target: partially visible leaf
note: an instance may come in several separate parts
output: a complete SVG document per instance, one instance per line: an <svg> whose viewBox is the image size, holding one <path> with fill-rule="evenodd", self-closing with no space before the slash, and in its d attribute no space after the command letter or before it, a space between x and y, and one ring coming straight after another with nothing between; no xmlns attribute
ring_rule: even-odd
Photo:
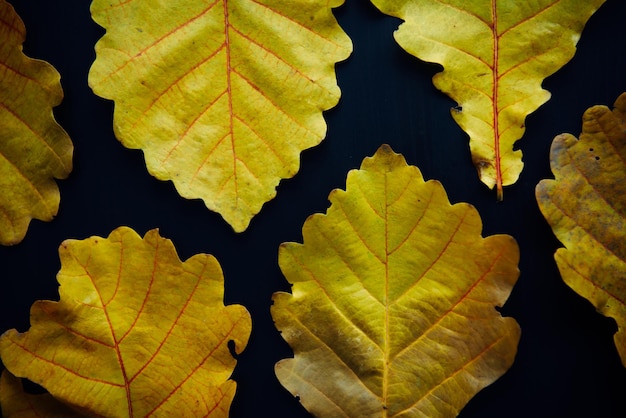
<svg viewBox="0 0 626 418"><path fill-rule="evenodd" d="M336 22L331 9L342 4L344 0L209 0L139 0L113 3L106 0L94 0L91 7L93 19L108 31L96 46L97 58L89 73L89 84L98 95L115 101L114 126L115 134L125 147L143 149L149 173L162 180L172 180L182 197L203 199L208 208L219 213L238 232L245 230L253 216L259 212L263 204L273 198L280 179L293 177L299 168L299 152L318 144L326 135L326 124L321 113L337 104L340 94L335 78L334 64L346 58L351 52L351 42Z"/></svg>
<svg viewBox="0 0 626 418"><path fill-rule="evenodd" d="M536 196L540 208L556 236L566 247L557 250L555 258L563 279L573 290L590 301L601 314L615 318L619 327L614 339L623 363L626 367L626 251L626 92L616 100L613 112L607 106L593 106L584 113L580 140L569 134L563 134L556 137L553 142L550 155L551 167L556 179L540 181L536 189Z"/></svg>
<svg viewBox="0 0 626 418"><path fill-rule="evenodd" d="M48 394L33 395L25 393L20 380L4 369L0 378L0 402L2 417L7 418L15 417L17 418L64 417L68 418L75 417L80 417L81 415L72 410Z"/></svg>
<svg viewBox="0 0 626 418"><path fill-rule="evenodd" d="M435 181L424 182L418 168L407 165L403 157L384 144L372 158L365 159L360 169L349 172L346 191L336 190L330 194L331 205L326 215L315 214L306 221L303 228L304 244L288 243L280 247L279 264L288 281L293 284L292 293L275 293L272 314L277 327L294 351L295 357L277 362L276 371L279 381L317 417L348 417L455 416L474 394L504 373L513 362L520 334L516 320L501 317L494 307L505 302L518 276L518 247L509 235L481 237L481 221L475 209L467 203L450 204L441 185Z"/></svg>
<svg viewBox="0 0 626 418"><path fill-rule="evenodd" d="M524 135L526 117L549 99L551 93L541 88L542 81L567 63L574 55L577 41L586 22L605 0L549 0L527 1L494 0L370 0L383 12L405 20L395 34L396 41L408 52L423 60L443 65L444 71L435 75L433 81L436 87L458 102L459 108L451 110L452 116L469 136L472 159L482 182L491 188L495 186L499 200L502 200L502 187L516 182L523 167L521 150L514 150L514 143Z"/></svg>
<svg viewBox="0 0 626 418"><path fill-rule="evenodd" d="M7 369L17 376L27 378L43 386L57 399L90 415L132 417L153 414L161 416L227 416L236 387L235 382L229 379L236 362L229 352L228 343L232 339L238 352L245 348L251 327L249 314L241 305L223 306L223 278L220 266L212 256L199 254L181 263L171 241L161 238L156 230L149 231L143 239L131 229L124 227L113 231L107 239L93 237L82 241L68 240L60 247L61 269L58 275L60 302L38 301L31 308L31 329L27 332L7 331L0 339L0 354Z"/></svg>
<svg viewBox="0 0 626 418"><path fill-rule="evenodd" d="M67 178L72 168L73 145L67 134L55 121L52 108L61 102L63 95L58 72L48 63L27 58L21 51L25 36L25 26L11 5L4 0L0 0L0 212L0 243L4 245L16 244L24 238L31 219L50 220L57 214L60 197L54 178Z"/></svg>

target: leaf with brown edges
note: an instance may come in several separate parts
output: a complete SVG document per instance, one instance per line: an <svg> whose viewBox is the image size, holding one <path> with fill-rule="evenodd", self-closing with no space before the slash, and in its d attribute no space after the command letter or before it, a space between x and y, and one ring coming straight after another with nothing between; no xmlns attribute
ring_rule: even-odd
<svg viewBox="0 0 626 418"><path fill-rule="evenodd" d="M331 205L326 214L315 214L303 226L303 244L287 243L280 247L279 264L288 281L293 284L292 294L276 292L271 312L277 327L294 351L294 358L280 361L275 368L280 381L314 415L322 417L389 417L412 416L439 417L455 416L476 393L502 375L513 362L520 334L519 325L511 318L503 318L495 308L505 302L519 274L517 267L519 251L512 237L503 234L482 238L480 217L473 206L463 203L451 205L441 185L435 181L424 181L417 167L407 165L404 159L385 145L372 157L364 160L360 169L348 173L346 191L336 190L330 194Z"/></svg>
<svg viewBox="0 0 626 418"><path fill-rule="evenodd" d="M536 194L540 209L556 236L566 247L557 250L555 258L563 279L572 289L592 303L601 314L615 318L618 326L614 339L623 363L626 367L626 141L626 92L616 100L613 112L606 106L593 106L584 113L582 131L579 139L569 134L558 135L553 141L550 156L552 170L555 176L555 180L543 180L537 185Z"/></svg>

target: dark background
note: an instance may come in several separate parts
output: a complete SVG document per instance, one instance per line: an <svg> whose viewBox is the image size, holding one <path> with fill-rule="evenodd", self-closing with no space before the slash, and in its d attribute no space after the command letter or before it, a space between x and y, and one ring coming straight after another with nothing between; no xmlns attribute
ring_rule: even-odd
<svg viewBox="0 0 626 418"><path fill-rule="evenodd" d="M302 240L301 227L308 215L326 210L331 189L344 188L347 171L358 167L364 157L371 156L382 143L386 143L423 171L425 178L441 180L452 202L468 201L477 207L484 222L484 235L507 232L519 242L521 275L502 313L515 318L521 325L522 335L515 364L503 377L479 393L462 412L460 417L626 417L626 374L614 347L615 322L596 313L593 307L563 284L552 256L559 244L537 208L533 190L540 179L552 177L549 167L549 147L554 136L565 131L579 135L583 110L597 103L611 106L620 93L626 91L626 48L624 34L626 0L608 0L590 19L582 35L576 56L563 68L543 82L552 95L551 100L527 118L525 136L518 144L524 154L525 167L517 184L504 189L504 202L496 202L495 193L480 183L470 159L467 137L448 114L455 103L434 88L430 79L441 67L422 62L405 53L391 37L400 21L382 14L366 0L349 0L335 12L340 24L352 39L355 51L347 61L337 65L337 78L343 94L338 106L326 113L329 133L321 145L303 153L300 173L279 185L277 198L267 203L246 232L236 235L218 214L208 211L200 200L185 200L178 195L171 183L159 181L148 175L141 152L123 148L112 133L113 104L94 95L87 85L87 73L95 56L93 46L104 32L90 18L88 1L11 1L25 22L28 34L24 49L29 56L48 60L61 74L66 99L54 110L60 124L67 130L75 145L74 169L68 180L60 181L61 201L58 217L51 223L33 221L24 241L16 247L0 247L0 332L10 328L27 331L30 305L37 299L59 299L55 276L60 267L57 248L64 239L107 235L118 226L128 225L141 234L158 227L162 236L172 239L182 260L200 252L216 255L225 273L225 302L246 305L254 320L250 343L240 357L234 375L239 387L231 409L231 417L307 417L307 411L279 384L272 370L275 362L292 354L274 327L269 311L271 293L290 288L277 266L277 249L281 242Z"/></svg>

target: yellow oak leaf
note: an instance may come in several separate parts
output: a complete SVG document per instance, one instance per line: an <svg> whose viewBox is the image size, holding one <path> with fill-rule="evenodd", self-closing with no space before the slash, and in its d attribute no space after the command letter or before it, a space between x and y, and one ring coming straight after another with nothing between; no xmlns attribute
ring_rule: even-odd
<svg viewBox="0 0 626 418"><path fill-rule="evenodd" d="M555 180L543 180L537 185L536 196L540 209L556 236L566 246L556 251L555 258L563 279L572 289L592 303L601 314L615 318L619 329L614 337L622 363L626 366L626 247L626 92L617 99L613 112L606 106L593 106L584 113L580 140L569 134L559 135L554 139L550 154L551 167L555 176Z"/></svg>
<svg viewBox="0 0 626 418"><path fill-rule="evenodd" d="M2 417L7 418L15 417L18 418L37 418L44 417L48 418L59 417L68 418L82 416L57 400L49 394L41 394L37 395L25 393L19 379L4 370L0 378L0 402Z"/></svg>
<svg viewBox="0 0 626 418"><path fill-rule="evenodd" d="M303 226L303 244L287 243L280 247L279 264L288 281L293 284L292 293L275 293L272 314L277 327L294 351L294 358L281 360L275 367L280 382L315 416L386 417L413 416L455 416L474 394L495 380L510 367L516 353L520 331L515 319L502 317L495 308L505 302L519 274L517 267L519 252L515 241L508 235L481 237L482 221L473 206L463 203L451 205L441 184L435 181L424 181L417 167L407 165L404 159L384 144L372 158L365 158L360 169L348 173L346 191L336 190L330 194L331 205L326 214L315 214Z"/></svg>
<svg viewBox="0 0 626 418"><path fill-rule="evenodd" d="M24 25L12 6L4 0L0 0L0 127L0 227L0 244L7 245L19 243L24 237L32 218L49 222L57 214L60 198L59 191L54 179L65 179L71 171L73 147L70 138L54 119L52 108L60 103L63 97L59 74L51 65L43 61L31 59L23 54L22 47L26 33Z"/></svg>
<svg viewBox="0 0 626 418"><path fill-rule="evenodd" d="M60 302L38 301L31 308L31 328L23 334L11 329L0 337L0 355L5 366L14 375L27 378L45 387L55 398L87 415L125 417L154 415L163 416L227 416L236 387L235 382L229 379L236 362L229 350L228 343L232 340L238 353L246 346L251 326L250 316L243 306L223 306L223 276L218 262L211 255L199 254L181 263L171 241L161 238L156 230L149 231L143 239L130 229L123 227L112 232L108 238L92 237L83 241L67 240L60 247L61 269L58 275Z"/></svg>
<svg viewBox="0 0 626 418"><path fill-rule="evenodd" d="M167 2L152 0L113 3L106 0L94 0L91 9L93 19L107 30L106 34L96 45L96 59L89 73L89 83L96 94L115 101L114 132L125 147L143 149L148 171L160 180L172 180L179 193L185 198L202 198L208 208L219 213L238 232L245 230L253 216L259 212L263 204L274 197L280 179L293 177L299 169L300 151L317 145L325 137L326 127L322 112L336 105L340 95L333 66L348 56L352 49L351 41L338 25L330 9L341 5L344 0L252 0L171 0Z"/></svg>
<svg viewBox="0 0 626 418"><path fill-rule="evenodd" d="M514 150L514 145L524 134L526 117L549 99L550 93L541 87L542 81L563 66L573 57L580 34L588 18L603 4L605 0L542 0L536 1L480 0L370 0L384 13L398 17L405 21L395 33L395 39L406 51L425 61L441 64L445 69L433 77L433 84L457 102L459 106L451 111L453 118L469 136L472 159L482 182L491 188L496 187L498 199L502 199L502 187L516 182L523 167L521 150Z"/></svg>

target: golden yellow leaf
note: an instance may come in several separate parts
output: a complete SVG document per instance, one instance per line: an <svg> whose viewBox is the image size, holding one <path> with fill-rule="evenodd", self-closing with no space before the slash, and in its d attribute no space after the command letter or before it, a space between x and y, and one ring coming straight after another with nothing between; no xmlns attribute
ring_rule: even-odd
<svg viewBox="0 0 626 418"><path fill-rule="evenodd" d="M162 180L172 180L182 197L203 199L208 208L219 213L238 232L245 230L253 216L259 212L263 204L273 198L280 179L294 176L299 168L299 153L316 145L325 137L326 125L321 112L336 105L340 94L335 78L334 64L346 58L352 49L350 40L337 23L330 8L341 5L344 0L286 0L173 0L166 2L143 0L111 3L107 0L94 0L91 7L93 19L108 31L96 46L97 58L90 71L89 83L96 94L115 101L114 128L116 136L126 147L143 149L149 173Z"/></svg>
<svg viewBox="0 0 626 418"><path fill-rule="evenodd" d="M48 418L59 417L79 417L81 415L72 410L48 394L33 395L24 392L20 380L5 370L4 370L0 378L0 402L2 417L7 418L15 417L18 418L37 418L44 417Z"/></svg>
<svg viewBox="0 0 626 418"><path fill-rule="evenodd" d="M27 332L7 331L0 339L0 354L7 369L16 376L27 378L43 386L57 399L89 415L125 417L154 415L163 416L226 416L237 385L229 378L236 363L227 346L232 339L238 352L246 345L251 326L249 314L241 305L223 306L223 278L220 266L212 256L199 254L181 263L171 241L161 238L156 230L149 231L143 239L130 229L123 227L113 231L107 239L92 237L83 241L67 240L60 246L61 270L58 275L60 302L38 301L31 308L31 329Z"/></svg>
<svg viewBox="0 0 626 418"><path fill-rule="evenodd" d="M579 140L569 134L558 135L553 141L550 158L555 180L543 180L537 185L536 195L540 209L557 237L565 247L557 250L555 258L563 279L573 290L590 301L600 313L615 318L619 327L614 339L623 363L626 367L626 288L626 92L617 99L613 112L607 106L593 106L584 113L582 132Z"/></svg>
<svg viewBox="0 0 626 418"><path fill-rule="evenodd" d="M0 243L4 245L16 244L24 238L31 219L50 220L57 214L60 197L54 178L67 178L72 168L73 145L67 134L55 121L52 108L60 103L63 97L59 74L51 65L43 61L28 58L21 52L25 36L25 26L11 5L4 0L0 1L0 207Z"/></svg>
<svg viewBox="0 0 626 418"><path fill-rule="evenodd" d="M526 117L549 99L551 93L541 88L542 80L566 64L575 53L576 44L586 21L605 0L547 0L531 1L491 0L371 0L381 11L405 20L395 34L395 39L406 51L423 60L443 65L444 71L433 76L433 84L457 102L460 107L451 111L453 118L469 136L472 159L482 182L491 188L496 187L498 199L502 200L502 186L513 184L518 178L523 166L521 151L513 149L514 143L524 135Z"/></svg>
<svg viewBox="0 0 626 418"><path fill-rule="evenodd" d="M513 362L520 333L516 320L501 317L495 308L505 302L519 274L517 267L519 255L515 241L507 234L481 238L481 220L473 206L463 203L451 205L440 182L423 180L417 167L407 165L403 157L384 144L372 158L365 159L360 169L349 172L346 191L336 190L330 194L331 205L326 215L315 214L306 221L303 228L304 244L288 243L280 247L279 264L288 281L293 284L292 293L275 293L272 314L277 327L294 351L296 357L278 362L275 370L281 383L317 417L340 417L455 416L472 396L505 372Z"/></svg>

